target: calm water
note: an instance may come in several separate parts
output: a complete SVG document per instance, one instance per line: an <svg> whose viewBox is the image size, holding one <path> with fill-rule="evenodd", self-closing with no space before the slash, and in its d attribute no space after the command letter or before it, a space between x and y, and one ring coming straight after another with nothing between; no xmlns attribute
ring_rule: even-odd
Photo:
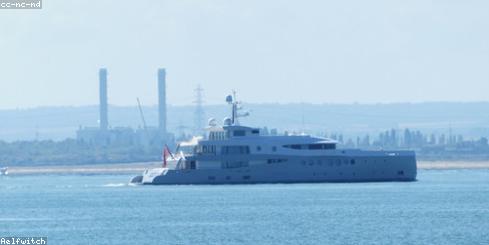
<svg viewBox="0 0 489 245"><path fill-rule="evenodd" d="M47 236L50 244L259 244L489 244L489 170L433 170L419 172L417 182L405 183L296 184L211 186L132 186L127 184L130 175L58 175L0 176L0 236Z"/></svg>

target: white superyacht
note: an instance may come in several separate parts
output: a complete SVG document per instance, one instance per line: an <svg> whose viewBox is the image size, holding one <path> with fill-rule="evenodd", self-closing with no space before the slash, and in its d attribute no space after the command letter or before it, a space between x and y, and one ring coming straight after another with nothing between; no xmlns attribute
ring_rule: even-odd
<svg viewBox="0 0 489 245"><path fill-rule="evenodd" d="M255 183L299 183L322 182L356 182L379 181L415 181L417 172L415 153L411 151L395 151L348 149L336 149L337 142L333 140L305 135L262 135L259 129L240 125L238 121L240 104L231 95L226 98L231 107L231 118L225 118L222 126L217 125L215 120L210 119L206 137L195 137L188 142L180 142L175 155L164 154L164 166L160 168L148 169L141 176L137 176L132 179L134 183L162 185L175 184L232 184ZM169 152L166 148L165 153Z"/></svg>

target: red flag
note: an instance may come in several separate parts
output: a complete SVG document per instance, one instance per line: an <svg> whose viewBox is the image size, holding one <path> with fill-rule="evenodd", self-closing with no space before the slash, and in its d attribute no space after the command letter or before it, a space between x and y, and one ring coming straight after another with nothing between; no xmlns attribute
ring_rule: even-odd
<svg viewBox="0 0 489 245"><path fill-rule="evenodd" d="M163 167L166 167L167 165L167 157L170 156L173 158L173 156L169 149L167 145L166 144L163 150Z"/></svg>

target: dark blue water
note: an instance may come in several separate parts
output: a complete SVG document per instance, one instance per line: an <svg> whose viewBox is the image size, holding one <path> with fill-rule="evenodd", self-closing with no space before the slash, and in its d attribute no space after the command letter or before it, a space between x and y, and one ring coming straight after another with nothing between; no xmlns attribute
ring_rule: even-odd
<svg viewBox="0 0 489 245"><path fill-rule="evenodd" d="M128 186L129 175L54 175L4 176L0 177L0 236L47 236L50 244L267 244L489 244L489 170L433 170L419 172L417 182L401 183L297 184L211 186Z"/></svg>

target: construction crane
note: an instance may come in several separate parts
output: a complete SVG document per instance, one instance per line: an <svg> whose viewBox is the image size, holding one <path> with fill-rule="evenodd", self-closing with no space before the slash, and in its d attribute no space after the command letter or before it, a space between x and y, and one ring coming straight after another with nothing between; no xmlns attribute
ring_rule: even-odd
<svg viewBox="0 0 489 245"><path fill-rule="evenodd" d="M149 133L148 131L146 122L144 117L144 113L143 113L141 104L139 98L137 98L138 107L140 114L143 125L144 131L148 142L149 140Z"/></svg>

